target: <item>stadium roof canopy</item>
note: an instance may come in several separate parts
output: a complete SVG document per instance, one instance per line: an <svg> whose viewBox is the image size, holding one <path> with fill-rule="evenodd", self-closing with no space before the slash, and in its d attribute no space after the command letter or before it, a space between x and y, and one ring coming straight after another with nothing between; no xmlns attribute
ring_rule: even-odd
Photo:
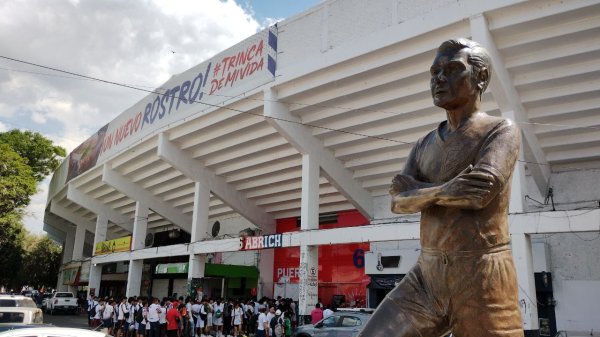
<svg viewBox="0 0 600 337"><path fill-rule="evenodd" d="M524 149L521 161L534 183L532 193L544 196L552 171L600 168L600 4L596 1L446 1L438 0L409 5L407 1L380 1L372 2L352 1L327 1L258 34L173 79L125 112L76 150L53 177L45 220L47 231L58 230L67 222L83 224L93 233L97 214L109 218L109 237L119 237L131 232L137 201L141 201L152 210L148 220L151 231L174 225L190 231L194 202L195 180L212 188L209 211L211 221L241 215L259 227L278 218L300 216L303 153L316 157L321 168L319 213L358 208L370 220L381 217L376 200L385 198L392 177L401 170L413 144L446 117L443 111L432 104L429 88L429 69L437 48L444 39L469 36L491 50L495 78L483 97L483 111L515 119L523 130ZM162 111L152 103L166 96L162 103L179 106L150 124L150 117ZM190 103L175 99L188 80L188 100L204 80L203 95L197 94ZM245 78L240 78L252 55L265 62L260 69L246 69ZM227 82L228 73L239 69L238 77ZM227 63L224 58L236 56L235 64ZM92 151L97 151L95 160L86 161Z"/></svg>

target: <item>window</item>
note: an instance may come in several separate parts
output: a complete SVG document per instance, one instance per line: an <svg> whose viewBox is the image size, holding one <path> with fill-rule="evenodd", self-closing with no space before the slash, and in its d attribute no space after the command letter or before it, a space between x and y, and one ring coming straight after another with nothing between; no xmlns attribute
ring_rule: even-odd
<svg viewBox="0 0 600 337"><path fill-rule="evenodd" d="M0 299L0 307L26 307L37 308L37 307L34 301L30 298L21 298L17 299Z"/></svg>
<svg viewBox="0 0 600 337"><path fill-rule="evenodd" d="M23 323L24 321L24 313L14 312L0 312L0 323Z"/></svg>
<svg viewBox="0 0 600 337"><path fill-rule="evenodd" d="M359 318L351 316L344 316L342 322L341 326L344 327L350 327L359 326L361 325L361 321Z"/></svg>
<svg viewBox="0 0 600 337"><path fill-rule="evenodd" d="M33 308L37 308L37 306L33 300L29 298L21 300L20 299L17 303L17 306L20 307L26 307Z"/></svg>
<svg viewBox="0 0 600 337"><path fill-rule="evenodd" d="M381 265L385 268L398 268L400 263L400 256L381 256Z"/></svg>
<svg viewBox="0 0 600 337"><path fill-rule="evenodd" d="M337 326L338 321L339 317L335 316L331 316L324 320L323 319L322 325L325 327L333 327Z"/></svg>
<svg viewBox="0 0 600 337"><path fill-rule="evenodd" d="M57 293L56 296L58 298L72 298L73 296L73 294L71 293Z"/></svg>

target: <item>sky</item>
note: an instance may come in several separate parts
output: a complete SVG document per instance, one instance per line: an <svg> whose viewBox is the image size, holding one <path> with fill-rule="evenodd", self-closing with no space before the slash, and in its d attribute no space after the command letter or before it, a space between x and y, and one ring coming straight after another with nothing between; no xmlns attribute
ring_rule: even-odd
<svg viewBox="0 0 600 337"><path fill-rule="evenodd" d="M76 73L148 89L156 88L172 75L185 71L273 23L301 12L319 3L320 0L133 0L30 0L26 1L0 0L0 56L16 59ZM0 133L15 128L37 131L70 151L115 117L145 96L139 91L84 79L13 61L0 57ZM24 220L26 228L34 234L43 234L43 217L48 189L49 178L40 184L38 193L33 197Z"/></svg>

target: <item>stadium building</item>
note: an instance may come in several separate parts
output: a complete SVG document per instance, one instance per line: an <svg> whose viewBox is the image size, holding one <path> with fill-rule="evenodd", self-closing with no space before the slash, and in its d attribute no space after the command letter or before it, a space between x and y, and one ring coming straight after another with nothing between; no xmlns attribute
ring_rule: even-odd
<svg viewBox="0 0 600 337"><path fill-rule="evenodd" d="M169 80L107 124L73 151L52 177L43 228L65 246L58 289L105 295L195 295L217 297L283 296L298 299L303 314L317 302L374 307L414 264L419 253L419 215L401 216L390 212L388 190L392 177L402 169L413 143L445 119L444 111L433 106L429 86L429 69L439 43L453 37L469 37L487 47L492 57L493 79L481 102L484 112L513 119L521 127L523 144L513 177L509 220L520 291L519 296L526 335L549 336L564 330L571 336L598 336L600 331L600 187L600 5L598 1L446 0L407 1L329 0L258 33Z"/></svg>

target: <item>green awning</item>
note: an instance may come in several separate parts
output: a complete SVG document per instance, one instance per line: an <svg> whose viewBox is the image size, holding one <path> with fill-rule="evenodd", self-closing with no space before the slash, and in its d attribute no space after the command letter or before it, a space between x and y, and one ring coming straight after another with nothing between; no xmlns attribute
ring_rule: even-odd
<svg viewBox="0 0 600 337"><path fill-rule="evenodd" d="M205 276L210 277L210 276L217 277L227 277L250 278L258 278L259 274L258 269L254 266L225 265L223 264L208 264L208 262L205 266Z"/></svg>
<svg viewBox="0 0 600 337"><path fill-rule="evenodd" d="M205 266L205 276L210 277L242 278L247 278L258 279L259 274L258 269L254 266L225 265L221 264L207 264ZM155 274L188 274L189 263L175 263L157 264L155 268Z"/></svg>

